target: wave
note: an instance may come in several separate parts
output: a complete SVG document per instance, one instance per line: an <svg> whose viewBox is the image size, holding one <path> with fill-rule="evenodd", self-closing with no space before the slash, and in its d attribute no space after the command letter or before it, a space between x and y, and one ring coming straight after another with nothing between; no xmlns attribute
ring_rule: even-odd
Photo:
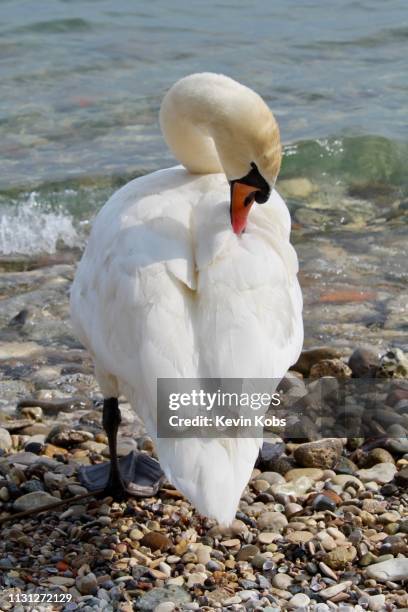
<svg viewBox="0 0 408 612"><path fill-rule="evenodd" d="M52 254L62 247L72 247L81 246L82 239L74 225L73 218L62 209L58 211L44 210L36 192L31 192L26 201L2 211L0 222L0 253L4 255L18 254L25 255Z"/></svg>

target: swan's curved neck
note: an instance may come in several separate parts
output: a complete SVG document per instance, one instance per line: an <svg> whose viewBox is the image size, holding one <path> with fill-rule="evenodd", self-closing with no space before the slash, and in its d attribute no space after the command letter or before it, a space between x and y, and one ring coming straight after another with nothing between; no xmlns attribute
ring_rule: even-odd
<svg viewBox="0 0 408 612"><path fill-rule="evenodd" d="M210 173L225 172L229 181L247 175L252 161L265 168L265 179L273 181L276 177L280 160L280 145L278 128L270 110L260 97L250 89L225 76L211 73L203 73L191 75L180 80L169 90L162 102L160 113L160 122L163 135L169 147L177 159L192 173ZM278 157L277 168L270 169L272 157Z"/></svg>

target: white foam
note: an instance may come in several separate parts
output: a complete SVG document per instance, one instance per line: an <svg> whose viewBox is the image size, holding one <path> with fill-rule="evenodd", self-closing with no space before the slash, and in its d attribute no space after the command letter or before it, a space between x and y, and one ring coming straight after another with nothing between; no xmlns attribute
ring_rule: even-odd
<svg viewBox="0 0 408 612"><path fill-rule="evenodd" d="M4 255L17 254L32 255L44 253L55 253L60 242L69 247L77 246L82 242L74 226L72 217L61 210L45 210L38 201L38 196L37 192L31 192L26 202L3 209L0 219L0 253Z"/></svg>

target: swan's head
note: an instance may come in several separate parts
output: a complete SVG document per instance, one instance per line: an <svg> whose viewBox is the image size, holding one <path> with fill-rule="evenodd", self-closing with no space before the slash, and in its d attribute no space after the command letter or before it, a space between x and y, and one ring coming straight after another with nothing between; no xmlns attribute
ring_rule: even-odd
<svg viewBox="0 0 408 612"><path fill-rule="evenodd" d="M281 146L278 126L272 113L261 97L254 91L226 76L212 73L201 73L187 76L177 82L166 94L161 105L160 120L163 135L176 158L192 173L212 173L224 171L231 187L231 199L230 212L233 231L239 236L245 229L249 212L253 203L263 203L267 201L275 183L281 164Z"/></svg>

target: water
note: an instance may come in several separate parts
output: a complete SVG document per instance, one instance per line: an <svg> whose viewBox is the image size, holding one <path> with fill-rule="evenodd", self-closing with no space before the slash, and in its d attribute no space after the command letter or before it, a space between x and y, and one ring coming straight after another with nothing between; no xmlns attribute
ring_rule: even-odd
<svg viewBox="0 0 408 612"><path fill-rule="evenodd" d="M271 106L279 122L286 149L281 178L306 176L318 190L307 197L286 196L294 219L294 237L301 260L307 303L309 282L313 295L341 281L396 296L406 278L406 265L403 259L408 188L406 162L408 155L408 63L406 59L408 20L406 0L357 0L328 3L324 0L254 0L210 0L204 4L188 0L137 2L121 0L0 0L0 163L0 253L33 255L83 245L92 218L113 190L131 178L175 163L160 136L157 115L163 93L177 78L198 70L224 72L258 91ZM374 304L383 317L384 298ZM355 253L357 245L364 245L362 254Z"/></svg>

